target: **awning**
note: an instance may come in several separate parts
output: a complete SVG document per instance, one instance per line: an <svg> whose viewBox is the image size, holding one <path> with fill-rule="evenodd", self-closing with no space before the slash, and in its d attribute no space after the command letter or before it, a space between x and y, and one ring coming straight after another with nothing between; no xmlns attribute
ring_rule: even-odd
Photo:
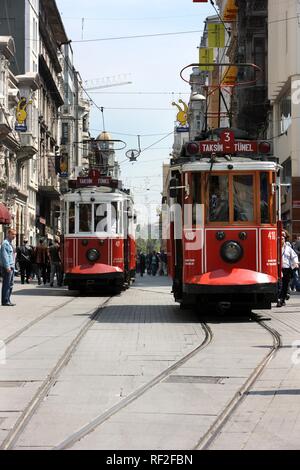
<svg viewBox="0 0 300 470"><path fill-rule="evenodd" d="M226 0L225 7L223 13L223 21L228 22L232 22L236 20L238 11L238 8L235 3L235 0Z"/></svg>
<svg viewBox="0 0 300 470"><path fill-rule="evenodd" d="M11 216L8 209L7 208L3 203L0 203L0 224L4 224L7 225L11 223Z"/></svg>

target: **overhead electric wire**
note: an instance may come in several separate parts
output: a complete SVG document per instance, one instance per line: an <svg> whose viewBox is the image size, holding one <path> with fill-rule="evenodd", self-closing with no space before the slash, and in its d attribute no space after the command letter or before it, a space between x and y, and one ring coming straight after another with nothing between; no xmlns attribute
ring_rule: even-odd
<svg viewBox="0 0 300 470"><path fill-rule="evenodd" d="M202 17L202 15L186 15L174 16L154 17L137 17L133 18L121 17L117 18L107 17L109 18L101 17L71 17L66 17L62 15L62 18L65 19L80 20L80 22L83 18L84 20L109 21L138 21L149 20L164 19L192 17Z"/></svg>
<svg viewBox="0 0 300 470"><path fill-rule="evenodd" d="M191 31L187 31L171 32L161 33L145 34L141 35L125 36L114 37L102 38L89 39L79 40L73 40L72 43L82 43L97 42L114 40L133 39L141 38L154 37L168 36L175 35L180 35L198 33L205 32L202 30L193 30Z"/></svg>

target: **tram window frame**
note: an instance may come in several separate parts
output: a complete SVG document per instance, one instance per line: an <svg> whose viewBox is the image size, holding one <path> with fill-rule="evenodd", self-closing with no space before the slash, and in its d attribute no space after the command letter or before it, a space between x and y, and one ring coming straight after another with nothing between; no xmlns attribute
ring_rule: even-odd
<svg viewBox="0 0 300 470"><path fill-rule="evenodd" d="M205 182L204 186L202 190L202 194L205 198L205 215L206 225L214 227L219 226L254 226L261 225L260 220L260 211L258 211L258 195L260 195L258 190L259 186L259 177L260 171L237 171L230 173L223 171L209 173L207 172L204 173L203 180ZM233 183L233 177L241 175L249 175L253 176L253 194L254 212L254 216L252 221L234 221ZM229 213L229 217L227 221L209 221L209 215L210 202L209 198L210 196L209 185L209 177L214 176L223 176L228 176L228 195Z"/></svg>

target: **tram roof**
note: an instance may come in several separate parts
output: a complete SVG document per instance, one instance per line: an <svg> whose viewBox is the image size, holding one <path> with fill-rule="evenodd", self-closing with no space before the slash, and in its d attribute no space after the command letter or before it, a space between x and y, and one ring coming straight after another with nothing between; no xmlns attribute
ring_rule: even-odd
<svg viewBox="0 0 300 470"><path fill-rule="evenodd" d="M234 160L236 159L225 161L215 161L212 168L211 161L207 159L206 161L201 160L201 161L182 163L178 166L175 164L172 169L176 168L180 169L184 172L203 172L212 170L213 171L278 171L281 167L278 163L271 161L249 161L249 159L245 160Z"/></svg>

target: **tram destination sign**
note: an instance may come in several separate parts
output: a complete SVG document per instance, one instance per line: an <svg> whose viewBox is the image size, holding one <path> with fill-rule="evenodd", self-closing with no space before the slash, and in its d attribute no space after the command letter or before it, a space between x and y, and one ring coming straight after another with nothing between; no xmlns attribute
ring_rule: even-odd
<svg viewBox="0 0 300 470"><path fill-rule="evenodd" d="M221 154L232 153L258 153L258 141L244 141L240 140L240 141L237 140L233 142L233 146L231 152L229 152L229 149L225 142L217 141L203 141L199 142L199 153L217 153Z"/></svg>
<svg viewBox="0 0 300 470"><path fill-rule="evenodd" d="M68 184L70 189L74 189L88 187L97 187L104 186L114 188L119 188L119 190L122 186L121 182L119 180L113 179L110 177L106 177L102 176L98 177L93 177L87 176L89 177L79 177L75 180L69 180Z"/></svg>

